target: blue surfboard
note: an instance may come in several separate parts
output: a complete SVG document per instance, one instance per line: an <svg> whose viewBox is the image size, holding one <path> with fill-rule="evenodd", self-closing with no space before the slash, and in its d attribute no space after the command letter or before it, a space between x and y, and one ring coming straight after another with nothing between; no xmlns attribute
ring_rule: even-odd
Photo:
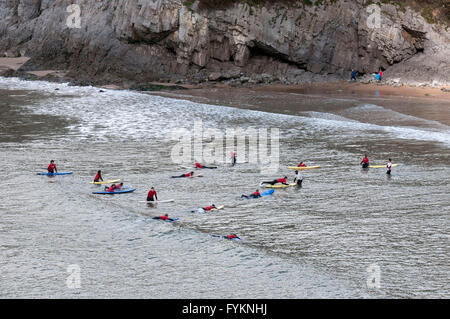
<svg viewBox="0 0 450 319"><path fill-rule="evenodd" d="M104 191L94 192L91 194L118 194L134 192L137 189L128 189L124 190L111 192Z"/></svg>
<svg viewBox="0 0 450 319"><path fill-rule="evenodd" d="M268 190L264 192L260 193L262 197L263 196L271 195L275 192L273 191L275 190L272 189Z"/></svg>
<svg viewBox="0 0 450 319"><path fill-rule="evenodd" d="M74 173L72 172L61 172L53 173L45 172L41 172L43 173L38 173L38 175L46 175L50 176L57 175L66 175Z"/></svg>

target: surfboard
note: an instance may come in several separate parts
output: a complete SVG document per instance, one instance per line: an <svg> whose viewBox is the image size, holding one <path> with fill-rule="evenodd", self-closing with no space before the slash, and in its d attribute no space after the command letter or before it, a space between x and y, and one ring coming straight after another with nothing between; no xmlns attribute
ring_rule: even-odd
<svg viewBox="0 0 450 319"><path fill-rule="evenodd" d="M115 179L117 180L113 180L98 182L90 182L90 184L110 184L115 183L120 181L120 179Z"/></svg>
<svg viewBox="0 0 450 319"><path fill-rule="evenodd" d="M167 222L171 222L179 220L179 218L169 218L171 219L163 220L163 221ZM154 217L153 219L158 220L162 220L158 217Z"/></svg>
<svg viewBox="0 0 450 319"><path fill-rule="evenodd" d="M92 194L120 194L133 192L137 189L127 189L118 191L110 192L104 191L96 192L92 192Z"/></svg>
<svg viewBox="0 0 450 319"><path fill-rule="evenodd" d="M260 193L262 197L263 196L272 195L274 193L274 189L269 189L271 190L268 190L264 192Z"/></svg>
<svg viewBox="0 0 450 319"><path fill-rule="evenodd" d="M220 206L219 206L210 210L211 211L217 211L222 209L226 206L222 205Z"/></svg>
<svg viewBox="0 0 450 319"><path fill-rule="evenodd" d="M369 168L387 168L386 165L369 165ZM392 167L394 167L398 166L398 164L392 164Z"/></svg>
<svg viewBox="0 0 450 319"><path fill-rule="evenodd" d="M174 199L167 199L169 200L165 200L149 201L138 201L141 203L152 203L150 204L157 203L163 203L174 202Z"/></svg>
<svg viewBox="0 0 450 319"><path fill-rule="evenodd" d="M38 173L38 175L46 175L50 176L57 175L68 175L74 173L72 172L60 172L56 173L42 172L43 173Z"/></svg>
<svg viewBox="0 0 450 319"><path fill-rule="evenodd" d="M320 165L316 165L318 166L311 166L303 167L299 167L291 166L287 168L289 169L298 170L302 170L313 169L320 168Z"/></svg>
<svg viewBox="0 0 450 319"><path fill-rule="evenodd" d="M269 188L285 188L295 186L298 184L296 183L292 183L287 185L282 184L276 185L263 185L264 187Z"/></svg>

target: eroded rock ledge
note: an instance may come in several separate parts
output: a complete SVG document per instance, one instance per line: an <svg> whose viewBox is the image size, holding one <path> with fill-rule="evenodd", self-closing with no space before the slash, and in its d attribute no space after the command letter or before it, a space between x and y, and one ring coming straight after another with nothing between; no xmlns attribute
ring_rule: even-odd
<svg viewBox="0 0 450 319"><path fill-rule="evenodd" d="M47 69L68 71L65 76L80 83L144 83L154 81L180 83L197 83L209 81L226 81L232 84L277 82L289 84L348 79L350 70L355 69L368 79L381 68L386 71L385 78L396 84L445 86L450 84L450 34L447 21L432 21L412 8L387 1L356 1L334 0L310 1L235 1L220 5L206 1L154 0L81 0L77 1L33 0L9 0L0 2L0 56L27 56L31 58L18 72ZM81 11L81 28L69 28L66 23L68 17L67 6L72 3L79 4ZM369 21L373 14L369 9L374 2L380 10L379 27Z"/></svg>

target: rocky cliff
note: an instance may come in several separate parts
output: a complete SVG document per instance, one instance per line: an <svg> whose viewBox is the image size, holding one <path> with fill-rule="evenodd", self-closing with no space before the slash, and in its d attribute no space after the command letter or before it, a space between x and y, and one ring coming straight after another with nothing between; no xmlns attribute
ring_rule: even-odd
<svg viewBox="0 0 450 319"><path fill-rule="evenodd" d="M357 69L361 75L374 73L381 68L385 70L385 78L394 83L450 85L450 31L448 21L449 1L441 1L430 8L426 1L304 0L293 1L231 0L218 1L142 0L0 0L0 55L13 56L25 55L31 58L21 70L66 69L70 78L95 83L139 83L153 81L188 82L221 81L248 82L252 83L278 81L282 83L293 83L348 78L350 69ZM73 25L74 11L67 11L70 4L79 5L79 28Z"/></svg>

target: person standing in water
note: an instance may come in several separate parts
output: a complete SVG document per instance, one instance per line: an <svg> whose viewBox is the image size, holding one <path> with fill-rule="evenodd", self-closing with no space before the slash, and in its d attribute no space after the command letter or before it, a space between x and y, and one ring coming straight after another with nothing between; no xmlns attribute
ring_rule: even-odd
<svg viewBox="0 0 450 319"><path fill-rule="evenodd" d="M154 201L155 199L158 200L156 191L155 191L154 187L151 187L150 191L148 193L147 197L147 201Z"/></svg>
<svg viewBox="0 0 450 319"><path fill-rule="evenodd" d="M47 170L48 170L49 173L57 173L57 169L55 163L54 165L54 160L51 160L49 165L48 166Z"/></svg>
<svg viewBox="0 0 450 319"><path fill-rule="evenodd" d="M387 167L387 171L386 174L391 175L392 163L390 157L386 166Z"/></svg>
<svg viewBox="0 0 450 319"><path fill-rule="evenodd" d="M369 160L366 153L364 156L364 157L361 162L360 165L362 165L362 168L368 168L369 166Z"/></svg>
<svg viewBox="0 0 450 319"><path fill-rule="evenodd" d="M235 165L237 161L236 157L236 153L233 151L231 151L231 158L232 166L236 166Z"/></svg>
<svg viewBox="0 0 450 319"><path fill-rule="evenodd" d="M297 186L301 187L302 185L303 178L302 177L299 172L300 171L295 171L295 174L294 183L297 183Z"/></svg>
<svg viewBox="0 0 450 319"><path fill-rule="evenodd" d="M94 178L94 182L99 182L100 180L103 181L102 175L101 174L101 170L98 170L98 171L95 177Z"/></svg>

